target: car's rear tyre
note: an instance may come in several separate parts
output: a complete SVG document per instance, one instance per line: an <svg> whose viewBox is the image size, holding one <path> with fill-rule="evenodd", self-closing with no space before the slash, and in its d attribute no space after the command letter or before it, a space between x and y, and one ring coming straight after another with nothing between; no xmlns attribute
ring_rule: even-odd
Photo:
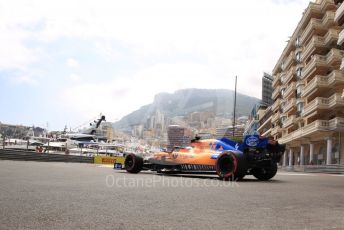
<svg viewBox="0 0 344 230"><path fill-rule="evenodd" d="M125 168L127 172L132 173L138 173L142 170L143 166L143 158L134 154L130 154L126 156L125 161Z"/></svg>
<svg viewBox="0 0 344 230"><path fill-rule="evenodd" d="M265 181L269 180L275 176L277 172L278 166L277 168L277 163L271 162L271 164L267 166L260 168L254 168L252 173L254 177L258 179L258 180Z"/></svg>
<svg viewBox="0 0 344 230"><path fill-rule="evenodd" d="M217 159L215 166L217 174L220 178L220 179L229 180L236 180L241 179L245 176L246 172L246 162L243 155L241 154L236 154L232 152L226 151L222 153L221 153Z"/></svg>

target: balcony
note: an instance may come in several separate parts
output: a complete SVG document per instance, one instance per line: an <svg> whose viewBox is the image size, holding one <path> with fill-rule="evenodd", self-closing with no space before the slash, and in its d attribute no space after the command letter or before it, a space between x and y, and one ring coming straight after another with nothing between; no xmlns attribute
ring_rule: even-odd
<svg viewBox="0 0 344 230"><path fill-rule="evenodd" d="M290 65L292 64L295 57L293 56L295 56L295 52L293 50L289 55L284 62L284 67L285 69L289 69Z"/></svg>
<svg viewBox="0 0 344 230"><path fill-rule="evenodd" d="M325 56L326 60L326 63L333 66L338 62L339 64L341 60L344 55L344 51L338 50L340 49L332 48L329 53Z"/></svg>
<svg viewBox="0 0 344 230"><path fill-rule="evenodd" d="M340 131L344 131L344 118L338 117L335 118L329 121L329 129L331 130Z"/></svg>
<svg viewBox="0 0 344 230"><path fill-rule="evenodd" d="M305 42L314 31L318 31L320 30L325 31L325 29L322 25L322 20L320 19L312 18L307 26L303 32L300 38L301 43L304 44Z"/></svg>
<svg viewBox="0 0 344 230"><path fill-rule="evenodd" d="M296 106L296 100L297 99L293 98L291 100L287 102L283 109L283 112L286 113L295 106Z"/></svg>
<svg viewBox="0 0 344 230"><path fill-rule="evenodd" d="M320 131L327 131L329 128L329 122L326 120L317 120L309 124L302 128L302 136L306 136L315 132Z"/></svg>
<svg viewBox="0 0 344 230"><path fill-rule="evenodd" d="M329 30L325 36L324 37L324 41L326 46L332 45L333 43L337 41L339 37L339 33L338 29L329 29Z"/></svg>
<svg viewBox="0 0 344 230"><path fill-rule="evenodd" d="M316 68L321 67L327 67L326 60L323 56L318 55L314 55L311 59L311 60L305 67L302 72L302 79L305 79L313 73L316 69Z"/></svg>
<svg viewBox="0 0 344 230"><path fill-rule="evenodd" d="M273 92L272 94L272 98L273 100L277 99L277 98L280 93L280 91L281 87L279 86L277 86Z"/></svg>
<svg viewBox="0 0 344 230"><path fill-rule="evenodd" d="M271 135L275 135L275 134L279 133L279 132L281 128L278 126L277 126L271 129Z"/></svg>
<svg viewBox="0 0 344 230"><path fill-rule="evenodd" d="M309 18L313 18L311 17L315 14L320 15L321 13L321 9L318 4L311 2L310 2L308 7L306 9L304 13L304 15L299 23L301 27L303 27L307 25Z"/></svg>
<svg viewBox="0 0 344 230"><path fill-rule="evenodd" d="M334 70L327 76L320 76L318 75L313 78L305 87L302 92L301 96L304 97L311 95L316 92L322 89L327 90L325 89L330 88L338 84L344 84L344 74L338 70Z"/></svg>
<svg viewBox="0 0 344 230"><path fill-rule="evenodd" d="M285 77L282 82L283 84L287 84L293 79L294 75L294 74L296 70L295 66L291 67L285 76Z"/></svg>
<svg viewBox="0 0 344 230"><path fill-rule="evenodd" d="M314 34L319 35L324 35L324 33L326 33L327 28L330 28L333 24L334 26L334 21L335 13L331 11L327 11L322 19L318 19L314 18L311 19L300 37L301 43L306 44L304 43L310 39Z"/></svg>
<svg viewBox="0 0 344 230"><path fill-rule="evenodd" d="M310 2L308 7L307 7L299 24L300 24L301 28L304 28L308 23L310 18L318 17L328 10L334 10L337 8L332 0L324 0L320 2L322 3L321 4Z"/></svg>
<svg viewBox="0 0 344 230"><path fill-rule="evenodd" d="M340 70L343 71L344 71L344 58L342 58L342 61L340 66Z"/></svg>
<svg viewBox="0 0 344 230"><path fill-rule="evenodd" d="M339 34L337 43L338 45L342 45L344 41L344 28Z"/></svg>
<svg viewBox="0 0 344 230"><path fill-rule="evenodd" d="M318 89L319 88L327 87L327 79L326 77L317 75L315 78L314 78L306 85L301 94L301 98L302 97L308 96L312 92Z"/></svg>
<svg viewBox="0 0 344 230"><path fill-rule="evenodd" d="M262 132L262 136L270 136L271 132L271 129L267 129L263 134Z"/></svg>
<svg viewBox="0 0 344 230"><path fill-rule="evenodd" d="M272 111L274 112L279 109L279 108L281 101L282 100L278 99L273 103L272 107Z"/></svg>
<svg viewBox="0 0 344 230"><path fill-rule="evenodd" d="M329 100L326 98L320 97L318 97L312 101L306 105L305 105L303 113L302 111L302 116L305 116L313 112L314 111L321 109L326 109L328 108Z"/></svg>
<svg viewBox="0 0 344 230"><path fill-rule="evenodd" d="M296 87L300 86L304 86L305 85L305 81L303 80L298 80L296 83Z"/></svg>
<svg viewBox="0 0 344 230"><path fill-rule="evenodd" d="M271 129L271 117L268 117L270 118L266 120L263 124L258 127L257 131L263 135L264 136L267 134L265 133L269 133Z"/></svg>
<svg viewBox="0 0 344 230"><path fill-rule="evenodd" d="M303 62L308 59L310 55L312 55L317 48L318 47L325 47L324 40L322 37L315 35L317 36L313 36L311 40L310 40L305 48L303 54L302 52L301 61Z"/></svg>
<svg viewBox="0 0 344 230"><path fill-rule="evenodd" d="M334 19L336 23L339 23L337 24L342 25L344 22L344 4L341 4L339 8L336 11Z"/></svg>
<svg viewBox="0 0 344 230"><path fill-rule="evenodd" d="M277 74L273 77L272 86L274 89L278 84L279 86L280 80L280 74Z"/></svg>
<svg viewBox="0 0 344 230"><path fill-rule="evenodd" d="M276 113L272 116L271 121L273 123L277 121L280 117L280 113L278 112Z"/></svg>
<svg viewBox="0 0 344 230"><path fill-rule="evenodd" d="M278 127L275 127L271 129L271 134L272 136L278 133Z"/></svg>
<svg viewBox="0 0 344 230"><path fill-rule="evenodd" d="M302 77L304 79L305 79L312 75L317 69L322 68L326 68L333 67L337 68L337 66L339 67L342 58L344 54L344 52L340 50L334 48L326 55L314 55L311 60L306 66L303 70Z"/></svg>
<svg viewBox="0 0 344 230"><path fill-rule="evenodd" d="M316 132L323 131L328 131L330 126L329 125L329 121L325 120L317 120L291 133L288 133L278 140L279 143L284 144L285 144L300 138L306 137Z"/></svg>
<svg viewBox="0 0 344 230"><path fill-rule="evenodd" d="M296 88L296 84L297 83L293 82L286 88L284 95L284 98L288 98L291 94L291 93L295 92Z"/></svg>
<svg viewBox="0 0 344 230"><path fill-rule="evenodd" d="M325 15L322 20L322 25L326 28L332 28L330 27L337 24L334 21L335 16L335 12L331 11L327 11L325 14Z"/></svg>
<svg viewBox="0 0 344 230"><path fill-rule="evenodd" d="M295 123L296 117L295 115L292 115L288 117L283 123L282 127L285 128L289 127L289 126L293 125L294 121Z"/></svg>
<svg viewBox="0 0 344 230"><path fill-rule="evenodd" d="M286 74L282 74L284 75L281 75L281 80L280 78L282 85L285 84L286 80Z"/></svg>
<svg viewBox="0 0 344 230"><path fill-rule="evenodd" d="M340 107L344 107L344 100L339 93L337 94L338 93L334 94L330 97L329 98L319 97L316 98L312 101L306 105L305 104L304 110L302 114L302 116L306 116L310 114L315 111L322 110L326 110L335 108Z"/></svg>

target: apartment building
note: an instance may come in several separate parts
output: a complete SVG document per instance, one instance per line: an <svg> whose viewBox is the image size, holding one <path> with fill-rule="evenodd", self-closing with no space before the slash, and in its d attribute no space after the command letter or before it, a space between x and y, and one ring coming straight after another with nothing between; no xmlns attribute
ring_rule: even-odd
<svg viewBox="0 0 344 230"><path fill-rule="evenodd" d="M271 106L270 106L262 113L260 118L259 119L259 126L257 130L260 135L266 137L272 136L272 131L274 131L274 129L272 129L272 122L273 114Z"/></svg>
<svg viewBox="0 0 344 230"><path fill-rule="evenodd" d="M273 104L272 95L273 90L272 83L273 79L271 75L267 73L264 73L262 79L262 104L269 106Z"/></svg>
<svg viewBox="0 0 344 230"><path fill-rule="evenodd" d="M344 7L343 0L334 0L334 3L337 4L338 8L336 11L335 15L335 19L336 23L340 26L343 26L344 22ZM343 50L344 40L344 29L342 29L339 34L338 41L337 40L337 45L342 47ZM340 68L341 71L344 71L344 64L343 59ZM344 96L344 89L342 93L342 99Z"/></svg>
<svg viewBox="0 0 344 230"><path fill-rule="evenodd" d="M168 148L171 149L174 147L185 147L190 145L191 140L192 136L192 132L189 128L183 127L176 125L170 125L168 128L167 134L168 142Z"/></svg>
<svg viewBox="0 0 344 230"><path fill-rule="evenodd" d="M343 10L344 6L341 1L325 0L310 2L289 41L276 64L272 72L274 79L272 83L274 90L272 96L274 102L272 106L271 129L270 133L281 143L287 144L287 150L283 158L283 165L287 166L311 164L344 164L344 98L342 97L344 84L344 75L342 61L344 54L342 47L343 40L342 23L344 19L337 15L344 15L338 11Z"/></svg>
<svg viewBox="0 0 344 230"><path fill-rule="evenodd" d="M216 132L215 137L217 139L226 138L230 139L233 138L233 131L234 133L234 137L239 139L243 138L244 133L245 129L244 125L236 125L235 127L231 126L220 128L216 128Z"/></svg>

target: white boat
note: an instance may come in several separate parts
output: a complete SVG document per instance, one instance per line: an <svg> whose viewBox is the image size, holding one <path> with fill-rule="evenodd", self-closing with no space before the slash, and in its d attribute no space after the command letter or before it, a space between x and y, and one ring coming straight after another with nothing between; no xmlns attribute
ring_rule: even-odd
<svg viewBox="0 0 344 230"><path fill-rule="evenodd" d="M97 143L97 140L95 135L96 131L99 127L102 121L105 121L105 116L101 116L100 118L93 123L90 124L91 127L81 133L73 133L71 132L62 134L60 138L58 138L55 140L50 141L43 146L46 150L51 151L62 151L68 153L72 151L73 152L77 152L82 153L81 149L85 149L82 151L88 151L87 147L88 146L84 143ZM94 150L89 150L89 151L93 151Z"/></svg>

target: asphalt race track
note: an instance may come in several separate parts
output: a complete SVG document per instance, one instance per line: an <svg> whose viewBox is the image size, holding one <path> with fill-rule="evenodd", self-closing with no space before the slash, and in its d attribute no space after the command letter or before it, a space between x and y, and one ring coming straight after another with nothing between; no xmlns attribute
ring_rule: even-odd
<svg viewBox="0 0 344 230"><path fill-rule="evenodd" d="M0 229L265 229L344 229L344 175L280 173L270 182L260 182L249 176L240 182L223 182L210 175L184 176L165 175L161 176L148 172L132 175L106 167L101 167L91 164L65 163L51 163L8 161L0 161Z"/></svg>

